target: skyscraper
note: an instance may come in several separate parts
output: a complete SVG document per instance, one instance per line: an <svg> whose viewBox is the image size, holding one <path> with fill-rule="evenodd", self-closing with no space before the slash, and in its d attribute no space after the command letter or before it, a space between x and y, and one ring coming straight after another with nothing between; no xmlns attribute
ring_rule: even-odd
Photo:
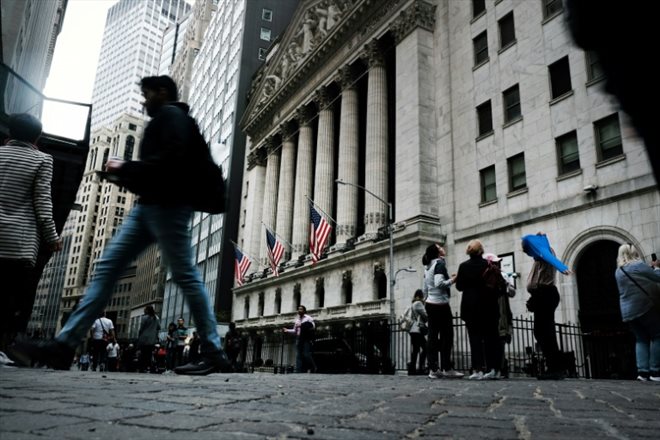
<svg viewBox="0 0 660 440"><path fill-rule="evenodd" d="M94 87L93 102L92 130L113 124L120 115L126 113L138 116L142 116L141 97L138 81L145 76L158 74L163 33L169 25L174 24L190 10L190 5L183 0L121 0L108 11Z"/></svg>

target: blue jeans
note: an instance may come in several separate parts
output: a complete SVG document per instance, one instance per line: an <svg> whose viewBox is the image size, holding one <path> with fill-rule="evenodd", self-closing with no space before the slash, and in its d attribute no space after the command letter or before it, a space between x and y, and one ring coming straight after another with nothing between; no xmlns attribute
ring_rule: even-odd
<svg viewBox="0 0 660 440"><path fill-rule="evenodd" d="M295 373L302 373L307 371L307 369L311 369L312 372L316 372L316 365L313 358L312 353L312 343L309 341L302 341L299 336L296 340L296 349L297 353L296 360L296 366Z"/></svg>
<svg viewBox="0 0 660 440"><path fill-rule="evenodd" d="M638 373L645 374L649 373L653 376L660 376L660 316L653 308L643 315L629 322L630 327L636 338L636 360Z"/></svg>
<svg viewBox="0 0 660 440"><path fill-rule="evenodd" d="M186 207L164 207L153 205L137 205L125 219L116 235L110 242L97 262L93 278L76 310L71 314L64 327L56 339L73 348L77 347L89 330L94 321L101 314L112 295L114 285L130 262L134 259L151 244L157 243L160 249L162 258L170 268L174 280L180 287L186 298L201 339L201 354L212 355L222 353L220 339L216 327L217 323L209 301L209 296L199 273L193 261L189 223L192 213L191 209Z"/></svg>

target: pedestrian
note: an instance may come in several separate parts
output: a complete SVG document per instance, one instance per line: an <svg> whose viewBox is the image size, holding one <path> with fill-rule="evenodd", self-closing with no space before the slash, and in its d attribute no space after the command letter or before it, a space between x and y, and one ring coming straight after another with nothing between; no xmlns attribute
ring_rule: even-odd
<svg viewBox="0 0 660 440"><path fill-rule="evenodd" d="M283 333L296 334L296 365L295 372L300 373L309 371L316 372L316 365L312 355L313 334L315 327L315 323L311 316L307 315L305 306L299 305L297 309L297 315L292 329L282 328Z"/></svg>
<svg viewBox="0 0 660 440"><path fill-rule="evenodd" d="M632 244L623 244L618 248L617 267L615 277L618 285L622 320L628 323L636 339L636 348L637 380L660 382L660 265L657 260L650 266L641 260L640 254Z"/></svg>
<svg viewBox="0 0 660 440"><path fill-rule="evenodd" d="M84 371L88 371L90 363L90 356L88 352L85 352L80 356L79 363L80 370Z"/></svg>
<svg viewBox="0 0 660 440"><path fill-rule="evenodd" d="M465 249L469 259L459 265L458 274L456 278L456 288L463 292L461 302L461 317L466 325L471 352L472 366L472 374L467 378L472 380L491 379L499 379L501 364L501 347L499 337L499 306L498 302L499 290L488 286L485 276L485 272L489 265L487 260L483 258L484 251L483 244L477 239L470 241ZM496 273L499 278L503 283L500 273Z"/></svg>
<svg viewBox="0 0 660 440"><path fill-rule="evenodd" d="M522 238L523 251L535 259L527 281L527 291L531 294L527 304L528 310L534 314L534 335L545 357L546 363L546 372L538 374L538 380L560 380L565 378L562 363L562 358L557 341L554 314L560 302L560 296L556 284L556 273L558 269L564 276L572 273L567 266L558 259L554 251L550 246L547 236L543 232L539 232L535 235L527 235Z"/></svg>
<svg viewBox="0 0 660 440"><path fill-rule="evenodd" d="M237 372L238 368L237 360L242 348L242 337L240 331L236 329L236 325L235 322L230 322L228 331L225 336L224 340L224 344L225 350L229 358L232 365L233 370Z"/></svg>
<svg viewBox="0 0 660 440"><path fill-rule="evenodd" d="M424 292L419 288L414 294L411 307L411 316L412 324L409 331L412 349L411 354L411 360L408 366L408 375L426 374L424 372L426 361L426 349L427 341L425 336L428 334L428 316L424 304ZM416 363L419 355L419 364Z"/></svg>
<svg viewBox="0 0 660 440"><path fill-rule="evenodd" d="M173 371L177 364L177 350L176 352L178 338L177 337L177 327L175 323L171 322L168 325L166 340L166 371Z"/></svg>
<svg viewBox="0 0 660 440"><path fill-rule="evenodd" d="M112 321L106 317L105 311L102 311L100 316L95 320L90 331L91 338L92 362L92 371L96 371L99 366L103 369L106 365L107 351L106 349L110 341L114 335L114 326Z"/></svg>
<svg viewBox="0 0 660 440"><path fill-rule="evenodd" d="M193 330L192 336L189 342L189 351L188 358L189 362L194 362L192 363L198 362L200 354L199 350L201 341L197 332Z"/></svg>
<svg viewBox="0 0 660 440"><path fill-rule="evenodd" d="M451 285L454 283L456 275L449 276L446 267L445 257L446 253L443 247L437 244L428 246L421 261L425 266L423 293L426 298L425 307L428 318L427 360L429 371L429 378L463 378L463 374L454 370L451 358L453 345L453 317L449 302ZM440 363L438 363L438 352L440 356Z"/></svg>
<svg viewBox="0 0 660 440"><path fill-rule="evenodd" d="M112 372L116 372L118 368L119 354L120 347L115 338L113 337L106 347L106 351L107 355L106 361L107 371Z"/></svg>
<svg viewBox="0 0 660 440"><path fill-rule="evenodd" d="M188 331L184 324L185 322L183 318L179 317L177 321L176 336L176 365L177 367L185 363L185 359L184 359L186 344L188 336Z"/></svg>
<svg viewBox="0 0 660 440"><path fill-rule="evenodd" d="M138 339L137 343L139 352L138 367L138 372L150 372L153 366L152 354L155 345L159 342L160 322L153 306L149 305L144 308L144 314L141 318L138 334Z"/></svg>
<svg viewBox="0 0 660 440"><path fill-rule="evenodd" d="M128 264L154 243L158 245L164 261L168 262L173 279L178 284L186 299L202 341L200 362L179 367L174 370L179 374L203 375L229 368L228 359L221 348L216 319L209 301L209 295L193 260L189 224L195 207L210 203L210 186L217 183L212 171L219 169L212 162L209 150L193 118L188 115L189 105L177 101L178 93L176 83L168 76L143 77L140 82L147 115L152 118L144 130L137 161L111 159L105 163L106 175L139 196L138 202L124 221L96 264L95 275L85 293L78 309L73 313L56 339L42 344L24 344L16 350L18 356L45 359L50 366L56 368L68 368L75 348L94 318L111 298L114 286ZM200 183L209 180L208 190ZM219 199L213 191L213 199Z"/></svg>
<svg viewBox="0 0 660 440"><path fill-rule="evenodd" d="M42 124L37 118L29 114L11 114L8 121L10 139L0 149L0 271L2 307L0 307L0 352L4 352L19 333L25 333L31 314L36 292L32 287L35 266L41 240L45 243L50 251L60 251L63 245L57 233L53 217L51 193L51 184L53 169L53 157L38 150L36 143L42 134Z"/></svg>

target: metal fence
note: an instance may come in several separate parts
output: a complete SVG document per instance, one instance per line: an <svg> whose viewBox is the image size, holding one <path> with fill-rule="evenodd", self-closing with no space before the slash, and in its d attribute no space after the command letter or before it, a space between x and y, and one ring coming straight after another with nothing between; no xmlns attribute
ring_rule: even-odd
<svg viewBox="0 0 660 440"><path fill-rule="evenodd" d="M385 374L407 370L411 350L410 337L407 331L400 329L399 325L390 326L385 319L352 323L340 323L316 334L315 357L319 372ZM635 378L635 368L634 337L628 332L584 333L578 324L556 324L557 337L563 356L563 364L568 377L589 378ZM254 334L247 340L239 359L247 371L262 371L278 373L293 372L296 356L294 338L277 333ZM533 319L520 316L513 319L513 333L510 342L505 344L504 350L509 376L535 376L545 371L545 359L535 340L533 332ZM465 324L457 314L454 318L454 335L453 360L455 370L470 372L471 360L469 341Z"/></svg>

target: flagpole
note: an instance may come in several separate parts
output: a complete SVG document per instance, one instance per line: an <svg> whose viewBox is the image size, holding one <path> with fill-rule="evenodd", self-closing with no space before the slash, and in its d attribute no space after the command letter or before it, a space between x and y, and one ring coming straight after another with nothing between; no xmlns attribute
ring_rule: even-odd
<svg viewBox="0 0 660 440"><path fill-rule="evenodd" d="M278 234L277 235L276 231L269 229L267 225L262 221L261 222L261 223L266 229L270 231L283 242L290 247L293 248L293 245Z"/></svg>
<svg viewBox="0 0 660 440"><path fill-rule="evenodd" d="M336 225L337 225L337 223L335 219L334 219L321 208L309 197L306 194L305 196L309 202L311 202L313 206L314 206L320 211L330 220Z"/></svg>

